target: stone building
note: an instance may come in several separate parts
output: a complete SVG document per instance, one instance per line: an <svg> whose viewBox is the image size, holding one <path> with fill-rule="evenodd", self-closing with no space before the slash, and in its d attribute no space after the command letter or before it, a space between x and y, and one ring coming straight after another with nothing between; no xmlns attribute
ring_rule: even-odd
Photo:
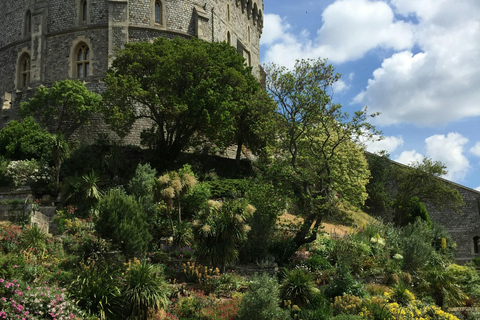
<svg viewBox="0 0 480 320"><path fill-rule="evenodd" d="M102 80L112 60L116 48L123 48L126 42L149 41L157 37L195 37L209 41L227 41L243 55L247 63L253 67L253 74L260 75L259 42L263 25L263 0L59 0L0 0L0 128L14 117L20 101L27 99L33 95L34 89L40 85L48 86L59 80L68 79L82 79L91 91L101 92L103 88Z"/></svg>

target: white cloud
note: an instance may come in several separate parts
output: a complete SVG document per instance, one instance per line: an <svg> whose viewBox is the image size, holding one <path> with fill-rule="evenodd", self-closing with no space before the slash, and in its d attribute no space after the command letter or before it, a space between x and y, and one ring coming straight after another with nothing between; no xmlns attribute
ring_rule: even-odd
<svg viewBox="0 0 480 320"><path fill-rule="evenodd" d="M470 150L471 153L475 155L480 157L480 142L477 142Z"/></svg>
<svg viewBox="0 0 480 320"><path fill-rule="evenodd" d="M388 153L392 153L399 147L403 145L404 141L402 137L400 136L394 137L396 136L388 136L390 137L385 137L381 140L378 140L377 137L374 137L374 141L365 142L366 148L366 150L373 153L378 152L384 150L388 152Z"/></svg>
<svg viewBox="0 0 480 320"><path fill-rule="evenodd" d="M480 191L480 186L478 187L476 187L475 190Z"/></svg>
<svg viewBox="0 0 480 320"><path fill-rule="evenodd" d="M448 173L445 178L456 181L460 181L465 178L466 173L470 167L468 159L463 155L463 147L469 140L458 133L448 133L448 135L435 135L425 139L426 147L428 156L437 161L440 161L446 165Z"/></svg>
<svg viewBox="0 0 480 320"><path fill-rule="evenodd" d="M333 93L342 93L348 90L349 89L349 85L348 85L342 80L338 80L338 81L334 83L332 87L333 91Z"/></svg>
<svg viewBox="0 0 480 320"><path fill-rule="evenodd" d="M291 68L297 58L326 58L333 62L345 62L362 58L367 52L377 47L390 48L396 50L409 49L413 44L413 26L409 23L395 20L393 11L387 3L380 1L358 0L339 0L328 6L324 11L322 15L323 24L317 32L316 38L312 40L309 33L304 30L298 36L293 34L290 26L285 20L276 15L269 14L265 15L265 28L260 42L264 46L266 63L273 62Z"/></svg>
<svg viewBox="0 0 480 320"><path fill-rule="evenodd" d="M406 165L410 165L416 162L421 162L424 157L422 154L418 153L414 150L410 150L412 151L404 151L395 159L394 160L398 162Z"/></svg>
<svg viewBox="0 0 480 320"><path fill-rule="evenodd" d="M477 86L480 81L480 65L478 61L480 49L480 1L466 0L453 1L449 0L392 0L392 4L396 6L397 13L417 17L419 22L414 29L414 39L421 52L416 54L406 50L396 53L384 60L380 68L376 69L365 90L355 98L355 102L368 105L371 111L379 111L383 114L375 120L377 124L388 125L402 123L412 123L422 126L435 126L471 116L480 116L480 91Z"/></svg>

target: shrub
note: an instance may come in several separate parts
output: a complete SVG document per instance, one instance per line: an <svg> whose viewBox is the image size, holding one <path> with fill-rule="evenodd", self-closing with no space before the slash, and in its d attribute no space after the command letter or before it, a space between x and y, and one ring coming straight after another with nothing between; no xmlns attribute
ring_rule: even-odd
<svg viewBox="0 0 480 320"><path fill-rule="evenodd" d="M138 164L134 175L129 183L128 188L131 194L135 195L139 201L141 198L144 204L151 203L153 202L153 193L156 181L156 177L157 173L156 169L152 168L149 163L143 164Z"/></svg>
<svg viewBox="0 0 480 320"><path fill-rule="evenodd" d="M168 301L169 289L162 276L162 270L155 265L144 262L134 262L129 265L125 273L125 277L121 291L126 314L136 319L146 320L151 312L164 308L168 305Z"/></svg>
<svg viewBox="0 0 480 320"><path fill-rule="evenodd" d="M214 266L222 267L222 271L225 272L226 265L234 262L238 255L238 246L245 240L250 228L247 223L256 208L247 204L247 202L242 200L236 200L223 203L215 201L209 201L206 209L198 213L195 220L193 221L194 235L197 246L197 252L200 258Z"/></svg>
<svg viewBox="0 0 480 320"><path fill-rule="evenodd" d="M148 231L148 226L141 205L137 202L133 196L126 195L122 189L113 189L106 193L100 200L98 204L98 219L96 227L99 234L103 237L112 240L113 244L117 245L124 254L128 257L132 257L138 253L145 253L148 244L152 237Z"/></svg>
<svg viewBox="0 0 480 320"><path fill-rule="evenodd" d="M275 279L269 277L266 273L260 276L257 275L253 277L248 289L240 304L240 309L237 320L250 320L254 319L259 320L281 320L289 318L288 311L283 310L279 307L280 303L279 292L279 285Z"/></svg>
<svg viewBox="0 0 480 320"><path fill-rule="evenodd" d="M77 306L68 297L65 289L61 289L57 287L50 287L29 285L15 280L9 281L2 278L0 280L3 290L0 300L0 318L5 319L16 319L27 318L28 316L40 319L78 319L81 313Z"/></svg>
<svg viewBox="0 0 480 320"><path fill-rule="evenodd" d="M337 296L341 296L347 294L355 295L360 297L364 295L363 285L355 280L348 269L341 267L339 270L337 275L332 282L328 284L324 291L325 297L332 299Z"/></svg>
<svg viewBox="0 0 480 320"><path fill-rule="evenodd" d="M106 319L116 315L119 316L121 313L120 291L118 287L118 282L117 278L112 271L107 269L101 270L93 266L91 267L84 266L75 280L70 285L70 292L77 302L77 303L85 312L87 316L97 316L101 319Z"/></svg>
<svg viewBox="0 0 480 320"><path fill-rule="evenodd" d="M318 290L315 286L314 280L312 274L308 270L301 268L296 268L289 271L285 269L282 275L284 277L280 286L280 296L282 300L287 301L291 301L291 304L301 306L309 304L311 299Z"/></svg>

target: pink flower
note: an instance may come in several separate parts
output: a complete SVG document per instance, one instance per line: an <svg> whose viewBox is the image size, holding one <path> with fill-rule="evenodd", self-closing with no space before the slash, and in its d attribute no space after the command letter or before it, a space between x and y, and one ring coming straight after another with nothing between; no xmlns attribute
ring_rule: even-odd
<svg viewBox="0 0 480 320"><path fill-rule="evenodd" d="M12 266L15 268L17 268L17 265Z"/></svg>

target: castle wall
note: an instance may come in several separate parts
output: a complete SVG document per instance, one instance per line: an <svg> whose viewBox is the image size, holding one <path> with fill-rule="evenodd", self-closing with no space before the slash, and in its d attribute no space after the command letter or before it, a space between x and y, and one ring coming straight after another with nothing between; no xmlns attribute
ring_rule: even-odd
<svg viewBox="0 0 480 320"><path fill-rule="evenodd" d="M427 210L432 220L443 225L452 237L456 244L455 257L459 263L463 263L480 256L477 243L477 252L475 252L475 246L474 237L480 237L480 192L458 185L451 183L451 186L457 189L462 196L465 203L457 212L451 209L441 208L426 203ZM450 184L447 180L445 183Z"/></svg>

